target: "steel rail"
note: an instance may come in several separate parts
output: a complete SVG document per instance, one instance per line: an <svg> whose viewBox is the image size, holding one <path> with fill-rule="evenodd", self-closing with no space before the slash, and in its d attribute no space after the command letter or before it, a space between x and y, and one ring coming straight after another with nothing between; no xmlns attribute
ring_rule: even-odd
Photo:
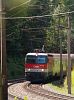
<svg viewBox="0 0 74 100"><path fill-rule="evenodd" d="M39 87L35 85L35 86L30 84L27 88L28 91L34 93L43 97L47 97L46 98L54 100L54 99L57 100L74 100L74 97L70 95L65 95L54 92L49 90L49 91L42 88L41 85Z"/></svg>

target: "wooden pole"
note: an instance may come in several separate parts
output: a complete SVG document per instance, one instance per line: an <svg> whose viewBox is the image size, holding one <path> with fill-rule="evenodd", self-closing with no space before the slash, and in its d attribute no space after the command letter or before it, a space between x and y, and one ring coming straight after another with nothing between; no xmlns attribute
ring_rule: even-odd
<svg viewBox="0 0 74 100"><path fill-rule="evenodd" d="M1 100L8 100L7 86L7 77L6 64L6 35L5 30L6 32L5 25L5 18L4 20L5 16L5 0L0 0L0 64L1 62L0 66L1 64L0 69L0 75L1 89Z"/></svg>
<svg viewBox="0 0 74 100"><path fill-rule="evenodd" d="M62 27L60 23L60 17L62 16L59 15L58 25L59 27L58 31L59 35L60 45L60 81L62 84L63 80L63 70L62 57L62 38L61 34L62 34L60 30L62 30ZM59 7L60 5L59 12L60 14L61 7L61 3L59 1Z"/></svg>
<svg viewBox="0 0 74 100"><path fill-rule="evenodd" d="M0 100L2 100L2 77L1 64L1 18L0 20ZM0 1L0 19L2 15L1 14L1 0Z"/></svg>
<svg viewBox="0 0 74 100"><path fill-rule="evenodd" d="M71 64L70 51L70 42L71 30L70 17L68 14L68 28L67 41L67 47L68 59L68 64L67 77L68 89L68 94L71 94Z"/></svg>

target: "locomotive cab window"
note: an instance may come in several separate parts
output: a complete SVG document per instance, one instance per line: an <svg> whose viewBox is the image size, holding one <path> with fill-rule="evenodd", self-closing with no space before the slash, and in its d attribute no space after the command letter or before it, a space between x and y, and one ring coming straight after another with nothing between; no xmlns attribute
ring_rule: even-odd
<svg viewBox="0 0 74 100"><path fill-rule="evenodd" d="M42 64L47 63L47 56L38 56L37 58L37 62L38 64Z"/></svg>
<svg viewBox="0 0 74 100"><path fill-rule="evenodd" d="M34 56L28 55L30 56L26 56L25 62L28 63L36 63L36 56Z"/></svg>

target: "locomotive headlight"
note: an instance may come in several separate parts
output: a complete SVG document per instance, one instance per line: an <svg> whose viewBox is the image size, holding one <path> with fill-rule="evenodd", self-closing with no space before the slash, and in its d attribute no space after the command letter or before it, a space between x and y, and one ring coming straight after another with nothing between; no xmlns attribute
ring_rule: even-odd
<svg viewBox="0 0 74 100"><path fill-rule="evenodd" d="M42 73L44 70L45 69L42 69Z"/></svg>
<svg viewBox="0 0 74 100"><path fill-rule="evenodd" d="M30 69L27 70L30 71Z"/></svg>

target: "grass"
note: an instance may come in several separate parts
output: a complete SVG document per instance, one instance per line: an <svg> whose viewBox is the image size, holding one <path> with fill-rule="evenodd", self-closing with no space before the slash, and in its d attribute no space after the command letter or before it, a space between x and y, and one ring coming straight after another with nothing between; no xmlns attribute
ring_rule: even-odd
<svg viewBox="0 0 74 100"><path fill-rule="evenodd" d="M71 91L74 96L74 68L73 71L71 73ZM67 83L67 76L64 82L64 88L67 89L68 88Z"/></svg>
<svg viewBox="0 0 74 100"><path fill-rule="evenodd" d="M57 92L65 94L68 94L68 90L67 81L67 76L64 81L63 85L59 85L58 83L57 85L50 83L52 84L48 84L48 86L52 88L56 91L57 89ZM71 73L71 83L72 81L71 86L71 92L73 96L74 94L74 68L73 71Z"/></svg>

